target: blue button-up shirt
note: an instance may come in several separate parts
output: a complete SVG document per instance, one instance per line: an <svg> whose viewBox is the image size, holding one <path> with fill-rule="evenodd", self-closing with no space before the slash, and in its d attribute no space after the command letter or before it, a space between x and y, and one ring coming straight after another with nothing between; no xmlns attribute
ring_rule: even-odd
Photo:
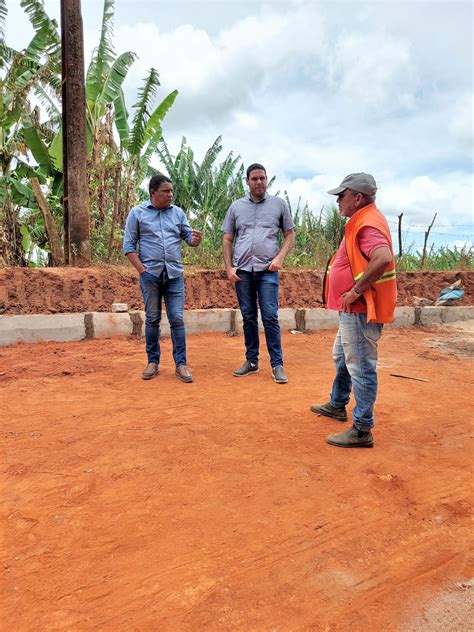
<svg viewBox="0 0 474 632"><path fill-rule="evenodd" d="M135 253L138 245L138 256L148 272L159 277L165 268L170 279L180 277L183 273L183 267L181 257L181 241L184 240L190 246L192 238L192 231L184 211L179 207L172 205L164 209L157 209L149 200L132 208L126 220L123 247L124 254Z"/></svg>

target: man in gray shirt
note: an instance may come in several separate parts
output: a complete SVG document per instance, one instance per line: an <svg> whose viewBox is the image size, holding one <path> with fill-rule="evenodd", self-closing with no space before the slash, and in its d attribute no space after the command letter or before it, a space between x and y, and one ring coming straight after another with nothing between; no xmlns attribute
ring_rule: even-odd
<svg viewBox="0 0 474 632"><path fill-rule="evenodd" d="M249 188L249 195L232 203L227 212L222 228L224 233L223 244L224 263L229 281L235 284L236 292L243 319L243 325L246 349L246 362L232 374L236 377L245 376L258 371L259 342L258 319L258 307L259 305L264 329L267 347L270 357L273 379L278 383L284 383L288 381L283 365L280 328L278 318L278 295L279 279L278 270L282 267L286 256L295 243L294 225L288 207L283 199L266 194L268 181L265 168L261 164L255 163L248 167L246 181ZM279 249L279 236L281 230L285 236Z"/></svg>
<svg viewBox="0 0 474 632"><path fill-rule="evenodd" d="M183 267L181 259L181 244L183 239L190 246L198 246L202 239L202 233L191 228L183 210L171 203L173 198L173 187L170 179L162 175L157 175L152 177L149 183L150 200L132 208L126 220L123 251L140 275L140 287L144 298L146 318L145 329L146 348L148 363L142 374L142 378L148 380L154 378L159 372L160 353L159 332L163 298L165 302L171 332L172 344L177 378L184 382L192 382L193 378L187 367L186 354L186 341L184 321L184 290Z"/></svg>

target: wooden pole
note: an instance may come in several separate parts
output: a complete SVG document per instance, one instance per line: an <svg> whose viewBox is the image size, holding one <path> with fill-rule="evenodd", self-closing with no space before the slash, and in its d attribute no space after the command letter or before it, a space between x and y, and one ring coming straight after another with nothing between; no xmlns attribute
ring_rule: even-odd
<svg viewBox="0 0 474 632"><path fill-rule="evenodd" d="M433 225L437 215L437 213L435 213L435 214L432 221L427 230L425 233L424 243L422 257L421 266L421 270L423 270L426 253L426 248L429 235L431 229Z"/></svg>
<svg viewBox="0 0 474 632"><path fill-rule="evenodd" d="M84 72L83 27L80 0L61 0L62 69L63 154L65 245L65 263L77 266L89 266L91 259L89 203L87 169L86 128L86 110Z"/></svg>
<svg viewBox="0 0 474 632"><path fill-rule="evenodd" d="M63 159L63 216L64 238L64 261L65 265L69 265L70 242L69 227L68 185L68 180L67 176L68 170L67 156L68 158L67 143L67 110L66 106L67 98L66 90L67 62L67 51L65 31L66 17L65 0L61 0L60 8L61 10L61 43L62 49L61 62L62 82L61 86L62 92L62 137Z"/></svg>
<svg viewBox="0 0 474 632"><path fill-rule="evenodd" d="M398 237L399 251L398 256L400 261L402 257L402 228L401 230L402 223L403 211L398 217Z"/></svg>

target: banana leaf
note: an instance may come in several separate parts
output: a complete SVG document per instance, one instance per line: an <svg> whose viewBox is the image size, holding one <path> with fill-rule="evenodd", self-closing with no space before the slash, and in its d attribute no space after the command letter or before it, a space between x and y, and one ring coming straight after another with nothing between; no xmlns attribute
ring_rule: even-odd
<svg viewBox="0 0 474 632"><path fill-rule="evenodd" d="M39 136L37 131L28 115L24 114L22 117L22 130L23 136L32 154L40 167L42 167L42 172L45 173L53 174L55 169L47 147Z"/></svg>
<svg viewBox="0 0 474 632"><path fill-rule="evenodd" d="M119 94L114 101L115 123L117 131L119 135L121 145L123 149L128 149L129 141L129 136L128 113L125 103L123 91L120 90Z"/></svg>
<svg viewBox="0 0 474 632"><path fill-rule="evenodd" d="M102 89L94 104L96 117L102 116L105 111L105 105L109 103L113 103L120 93L122 84L126 77L129 68L136 58L136 54L131 52L125 52L118 57L114 62L103 84Z"/></svg>
<svg viewBox="0 0 474 632"><path fill-rule="evenodd" d="M93 52L93 56L87 72L86 85L86 99L92 102L96 101L102 89L103 83L113 61L115 56L113 46L110 39L113 34L112 22L114 14L114 0L104 0L104 4L101 33L98 47Z"/></svg>

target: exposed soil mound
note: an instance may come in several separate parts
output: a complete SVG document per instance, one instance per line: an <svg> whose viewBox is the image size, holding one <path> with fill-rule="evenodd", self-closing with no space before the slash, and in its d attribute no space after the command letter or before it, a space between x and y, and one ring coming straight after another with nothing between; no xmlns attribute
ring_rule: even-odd
<svg viewBox="0 0 474 632"><path fill-rule="evenodd" d="M6 268L0 270L0 313L7 314L58 313L64 312L110 311L112 302L126 302L130 309L143 309L143 304L136 273L130 266L107 266L98 268L50 268L46 269ZM440 290L450 285L458 278L462 279L465 295L458 305L473 305L474 271L452 272L398 273L399 305L412 305L414 296L436 300ZM186 273L186 309L235 308L237 304L234 289L229 283L223 270L195 270L187 268ZM314 270L294 270L281 272L280 307L321 307L322 282L323 272Z"/></svg>

